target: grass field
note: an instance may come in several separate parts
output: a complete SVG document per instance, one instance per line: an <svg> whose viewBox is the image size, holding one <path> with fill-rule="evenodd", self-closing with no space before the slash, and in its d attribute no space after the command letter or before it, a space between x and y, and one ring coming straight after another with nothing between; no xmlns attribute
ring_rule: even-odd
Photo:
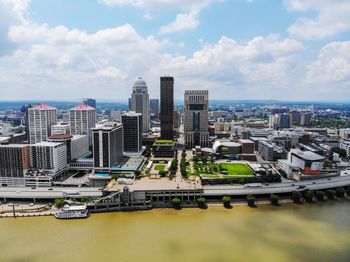
<svg viewBox="0 0 350 262"><path fill-rule="evenodd" d="M155 169L153 170L162 171L165 169L165 165L157 165L153 168Z"/></svg>
<svg viewBox="0 0 350 262"><path fill-rule="evenodd" d="M241 163L222 163L220 164L222 168L226 169L229 176L251 176L254 174L252 170L245 164Z"/></svg>

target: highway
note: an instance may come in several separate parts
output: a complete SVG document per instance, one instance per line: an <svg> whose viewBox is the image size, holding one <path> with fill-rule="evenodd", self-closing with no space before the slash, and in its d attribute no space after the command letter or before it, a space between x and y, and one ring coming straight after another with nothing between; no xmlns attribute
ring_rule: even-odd
<svg viewBox="0 0 350 262"><path fill-rule="evenodd" d="M259 187L248 187L244 186L224 185L207 185L203 186L203 195L209 196L220 195L244 195L251 194L255 195L264 194L289 193L295 191L301 191L306 189L315 190L320 190L330 188L342 187L350 185L350 176L341 176L325 179L321 179L306 181L296 182L263 184ZM304 186L306 188L300 188L300 186Z"/></svg>
<svg viewBox="0 0 350 262"><path fill-rule="evenodd" d="M92 197L98 197L102 196L102 191L100 188L86 187L82 188L68 187L51 187L53 188L45 187L40 187L33 189L30 187L0 187L0 199L41 199L50 199L63 198L65 197L63 193L64 191L69 192L79 192L79 194L69 195L70 197L75 198L82 198L91 196Z"/></svg>

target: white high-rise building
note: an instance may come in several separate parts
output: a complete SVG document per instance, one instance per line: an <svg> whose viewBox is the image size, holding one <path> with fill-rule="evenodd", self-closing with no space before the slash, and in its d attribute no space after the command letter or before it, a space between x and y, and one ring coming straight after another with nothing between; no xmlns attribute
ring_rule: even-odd
<svg viewBox="0 0 350 262"><path fill-rule="evenodd" d="M184 130L185 144L187 148L193 148L196 146L207 147L209 144L208 118L208 90L186 90L184 97L185 104L184 113Z"/></svg>
<svg viewBox="0 0 350 262"><path fill-rule="evenodd" d="M131 111L142 114L142 124L143 126L142 131L145 133L149 131L149 121L150 117L149 106L149 99L148 88L145 81L141 78L137 78L139 79L134 83L133 89L133 93L131 95Z"/></svg>
<svg viewBox="0 0 350 262"><path fill-rule="evenodd" d="M57 109L47 105L42 104L38 105L30 106L28 108L28 124L27 122L28 128L29 136L28 136L30 144L34 144L43 141L47 141L49 136L51 135L51 126L57 124Z"/></svg>
<svg viewBox="0 0 350 262"><path fill-rule="evenodd" d="M89 135L89 139L91 145L92 142L91 135L91 129L95 127L96 125L96 112L95 108L85 105L79 105L69 110L70 122L71 135Z"/></svg>
<svg viewBox="0 0 350 262"><path fill-rule="evenodd" d="M67 166L67 149L65 143L47 142L42 142L35 144L31 145L30 158L30 164L31 168L37 169L41 170L48 175L50 175L53 177L62 173L66 170Z"/></svg>

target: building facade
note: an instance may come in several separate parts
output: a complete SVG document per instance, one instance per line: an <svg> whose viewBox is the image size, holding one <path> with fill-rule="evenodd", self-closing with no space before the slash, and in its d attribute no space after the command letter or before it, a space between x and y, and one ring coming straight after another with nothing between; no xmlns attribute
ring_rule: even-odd
<svg viewBox="0 0 350 262"><path fill-rule="evenodd" d="M24 185L24 177L28 170L30 166L30 146L22 144L12 144L8 145L0 145L0 186L9 186Z"/></svg>
<svg viewBox="0 0 350 262"><path fill-rule="evenodd" d="M150 99L150 115L152 120L158 120L159 118L159 99Z"/></svg>
<svg viewBox="0 0 350 262"><path fill-rule="evenodd" d="M161 139L166 140L173 140L174 138L174 118L173 120L174 114L174 78L172 77L161 77L160 80L160 119L161 135Z"/></svg>
<svg viewBox="0 0 350 262"><path fill-rule="evenodd" d="M149 104L149 99L148 88L145 81L141 78L138 78L135 82L133 86L133 91L131 95L131 111L133 111L137 113L141 113L142 115L143 132L146 133L149 131L149 121L150 117Z"/></svg>
<svg viewBox="0 0 350 262"><path fill-rule="evenodd" d="M88 135L89 137L90 144L92 143L91 134L91 129L95 127L96 125L96 111L93 107L85 105L79 105L69 110L69 118L71 133L73 135Z"/></svg>
<svg viewBox="0 0 350 262"><path fill-rule="evenodd" d="M69 123L62 122L55 125L52 125L51 128L51 135L64 134L70 134L70 127Z"/></svg>
<svg viewBox="0 0 350 262"><path fill-rule="evenodd" d="M208 119L208 90L186 90L184 98L185 103L184 108L184 132L185 144L187 148L194 148L195 146L208 147L209 142Z"/></svg>
<svg viewBox="0 0 350 262"><path fill-rule="evenodd" d="M57 109L48 105L40 104L41 105L28 106L28 127L27 129L29 133L29 140L30 144L38 143L42 141L46 141L51 134L51 129L52 125L57 125Z"/></svg>
<svg viewBox="0 0 350 262"><path fill-rule="evenodd" d="M85 155L89 152L89 140L88 135L74 135L60 134L56 134L58 135L53 135L49 138L49 142L63 143L66 145L67 153L67 163L69 163L76 160Z"/></svg>
<svg viewBox="0 0 350 262"><path fill-rule="evenodd" d="M137 153L141 152L142 146L142 114L133 112L127 112L129 113L124 113L122 116L123 131L124 147L124 152L129 153Z"/></svg>
<svg viewBox="0 0 350 262"><path fill-rule="evenodd" d="M123 151L124 147L123 142L123 125L118 123L114 122L112 123L107 123L103 126L94 128L92 129L93 147L94 164L95 168L110 168L114 166L117 162L123 158Z"/></svg>
<svg viewBox="0 0 350 262"><path fill-rule="evenodd" d="M67 161L67 149L65 143L47 142L42 142L31 145L30 152L30 165L31 169L40 170L41 173L44 173L53 177L57 176L65 172L68 164Z"/></svg>

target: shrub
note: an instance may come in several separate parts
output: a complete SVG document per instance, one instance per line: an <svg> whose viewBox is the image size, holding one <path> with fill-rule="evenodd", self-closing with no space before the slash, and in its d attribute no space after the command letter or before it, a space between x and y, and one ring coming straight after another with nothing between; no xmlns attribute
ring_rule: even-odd
<svg viewBox="0 0 350 262"><path fill-rule="evenodd" d="M231 197L227 196L223 196L222 200L225 207L230 207L231 206L230 201L231 203Z"/></svg>
<svg viewBox="0 0 350 262"><path fill-rule="evenodd" d="M345 193L345 191L343 187L338 187L336 190L336 196L340 198L343 198Z"/></svg>
<svg viewBox="0 0 350 262"><path fill-rule="evenodd" d="M270 197L271 204L277 206L279 203L279 196L277 195L272 194Z"/></svg>
<svg viewBox="0 0 350 262"><path fill-rule="evenodd" d="M347 195L350 196L350 186L348 186L346 190Z"/></svg>
<svg viewBox="0 0 350 262"><path fill-rule="evenodd" d="M159 174L161 177L165 177L167 173L166 171L162 170L161 171L160 169Z"/></svg>
<svg viewBox="0 0 350 262"><path fill-rule="evenodd" d="M172 204L175 208L179 208L181 204L181 202L180 198L176 197L172 198L171 202Z"/></svg>
<svg viewBox="0 0 350 262"><path fill-rule="evenodd" d="M315 194L318 201L324 201L325 199L326 193L322 191L316 191L316 193Z"/></svg>
<svg viewBox="0 0 350 262"><path fill-rule="evenodd" d="M63 199L55 199L54 202L56 207L59 208L64 206L65 202L65 200Z"/></svg>
<svg viewBox="0 0 350 262"><path fill-rule="evenodd" d="M335 190L331 189L330 189L326 191L326 195L329 200L333 200L335 196L336 192Z"/></svg>
<svg viewBox="0 0 350 262"><path fill-rule="evenodd" d="M307 202L311 202L313 201L314 193L314 192L310 190L306 190L305 194L304 192L304 197Z"/></svg>
<svg viewBox="0 0 350 262"><path fill-rule="evenodd" d="M204 208L206 204L206 199L204 197L200 197L196 199L196 201L199 207Z"/></svg>
<svg viewBox="0 0 350 262"><path fill-rule="evenodd" d="M298 191L293 191L293 193L292 198L294 203L301 203L302 194Z"/></svg>
<svg viewBox="0 0 350 262"><path fill-rule="evenodd" d="M246 199L247 199L248 205L248 206L253 207L255 206L255 200L256 200L255 196L254 196L250 194L251 195L248 195Z"/></svg>

